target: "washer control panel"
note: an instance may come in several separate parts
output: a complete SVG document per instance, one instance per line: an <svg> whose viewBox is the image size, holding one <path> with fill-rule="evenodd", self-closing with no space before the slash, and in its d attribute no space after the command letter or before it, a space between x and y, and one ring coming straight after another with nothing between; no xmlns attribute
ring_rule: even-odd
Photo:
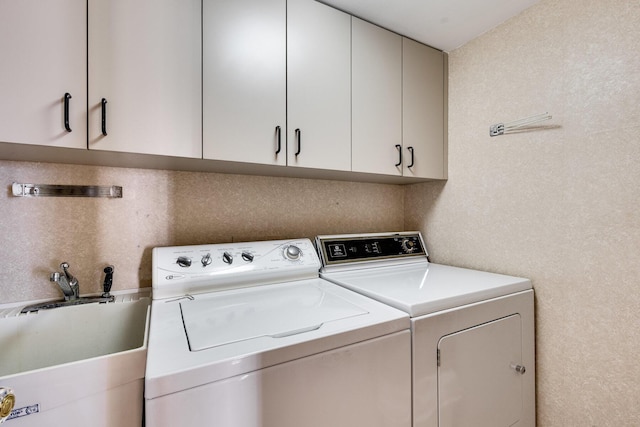
<svg viewBox="0 0 640 427"><path fill-rule="evenodd" d="M318 277L320 262L312 242L308 239L265 241L186 246L162 247L154 248L152 254L153 273L152 282L154 299L196 293L200 293Z"/></svg>
<svg viewBox="0 0 640 427"><path fill-rule="evenodd" d="M426 258L427 254L420 232L403 232L401 233L369 234L359 235L319 236L315 240L324 266L349 263L394 259L404 259L410 257Z"/></svg>

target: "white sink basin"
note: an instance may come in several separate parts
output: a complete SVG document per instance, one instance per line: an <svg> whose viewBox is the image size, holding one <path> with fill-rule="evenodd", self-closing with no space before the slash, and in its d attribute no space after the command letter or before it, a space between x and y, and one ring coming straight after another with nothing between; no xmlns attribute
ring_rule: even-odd
<svg viewBox="0 0 640 427"><path fill-rule="evenodd" d="M150 301L147 296L134 301L83 305L45 310L30 314L0 318L0 386L13 389L16 399L15 409L5 425L9 427L44 426L86 426L107 427L142 426L143 378L145 370Z"/></svg>

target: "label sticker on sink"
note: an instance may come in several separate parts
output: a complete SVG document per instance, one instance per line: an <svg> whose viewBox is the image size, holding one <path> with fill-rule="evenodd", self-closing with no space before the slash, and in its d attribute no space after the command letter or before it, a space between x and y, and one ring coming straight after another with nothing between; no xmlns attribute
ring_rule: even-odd
<svg viewBox="0 0 640 427"><path fill-rule="evenodd" d="M19 418L30 415L40 412L39 408L39 404L36 404L24 407L15 409L11 412L11 415L7 418L6 422L16 418Z"/></svg>

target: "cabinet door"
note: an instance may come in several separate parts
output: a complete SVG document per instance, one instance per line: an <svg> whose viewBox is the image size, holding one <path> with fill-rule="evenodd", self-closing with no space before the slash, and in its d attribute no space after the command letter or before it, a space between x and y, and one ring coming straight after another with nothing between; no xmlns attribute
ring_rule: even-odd
<svg viewBox="0 0 640 427"><path fill-rule="evenodd" d="M203 0L203 158L281 165L286 165L286 0L237 0L233 1Z"/></svg>
<svg viewBox="0 0 640 427"><path fill-rule="evenodd" d="M287 96L288 118L288 165L322 169L351 170L351 78L350 71L351 51L350 16L342 12L312 0L289 0L287 7L287 70L288 92Z"/></svg>
<svg viewBox="0 0 640 427"><path fill-rule="evenodd" d="M178 2L171 0L88 0L89 62L89 148L103 150L202 158L201 95L201 0L187 0ZM106 129L102 125L102 115L106 108Z"/></svg>
<svg viewBox="0 0 640 427"><path fill-rule="evenodd" d="M445 178L444 126L444 54L439 51L403 37L403 144L405 151L405 160L403 164L403 176L439 179Z"/></svg>
<svg viewBox="0 0 640 427"><path fill-rule="evenodd" d="M396 175L402 175L402 37L396 34L357 18L352 18L353 54L353 113L352 123L353 129L352 146L354 171Z"/></svg>
<svg viewBox="0 0 640 427"><path fill-rule="evenodd" d="M0 0L0 51L2 55L0 70L0 141L87 149L86 119L86 3L82 0L53 0L49 1L29 0ZM71 97L68 101L69 131L65 127L65 93L69 93Z"/></svg>
<svg viewBox="0 0 640 427"><path fill-rule="evenodd" d="M438 384L439 427L481 427L512 426L519 422L523 412L523 375L527 371L515 370L522 361L522 328L520 314L507 317L443 337L438 344L439 357Z"/></svg>

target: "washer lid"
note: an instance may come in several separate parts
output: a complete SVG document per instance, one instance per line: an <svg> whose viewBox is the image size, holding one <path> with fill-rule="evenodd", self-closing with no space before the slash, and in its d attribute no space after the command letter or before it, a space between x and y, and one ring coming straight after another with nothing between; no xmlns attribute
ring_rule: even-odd
<svg viewBox="0 0 640 427"><path fill-rule="evenodd" d="M263 337L280 338L319 329L324 323L361 315L369 312L335 295L315 286L307 286L284 289L260 289L250 294L238 295L239 294L219 295L213 300L209 298L180 302L184 326L191 351L199 351L219 346Z"/></svg>
<svg viewBox="0 0 640 427"><path fill-rule="evenodd" d="M383 266L323 273L321 277L404 311L414 317L420 316L530 289L532 285L528 279L424 262L423 263L392 266Z"/></svg>
<svg viewBox="0 0 640 427"><path fill-rule="evenodd" d="M145 381L145 399L151 399L320 353L344 347L404 330L410 328L410 319L406 313L322 279L316 278L291 282L250 287L170 299L155 299L152 304ZM207 335L223 334L221 338L208 339ZM222 310L226 315L217 316L214 310Z"/></svg>

